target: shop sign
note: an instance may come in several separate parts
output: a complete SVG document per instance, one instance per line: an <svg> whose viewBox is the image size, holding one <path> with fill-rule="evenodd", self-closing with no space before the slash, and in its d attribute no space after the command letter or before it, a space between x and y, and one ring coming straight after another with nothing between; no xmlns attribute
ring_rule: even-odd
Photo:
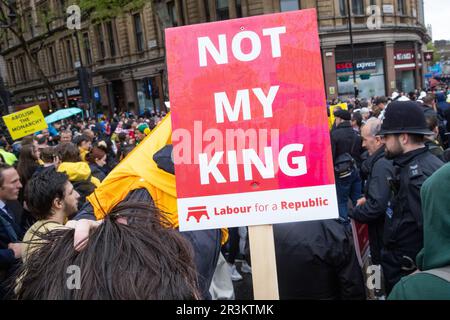
<svg viewBox="0 0 450 320"><path fill-rule="evenodd" d="M38 96L37 94L37 98L40 102L41 101L47 100L47 95L45 94L39 94Z"/></svg>
<svg viewBox="0 0 450 320"><path fill-rule="evenodd" d="M415 61L415 56L414 49L409 49L407 50L395 50L394 52L394 56L395 64L401 64L410 63L414 63Z"/></svg>
<svg viewBox="0 0 450 320"><path fill-rule="evenodd" d="M25 103L29 103L35 100L36 99L32 96L27 96L23 98L23 100Z"/></svg>
<svg viewBox="0 0 450 320"><path fill-rule="evenodd" d="M394 57L395 69L411 70L415 68L416 67L415 60L415 54L414 49L401 49L397 50L394 50Z"/></svg>
<svg viewBox="0 0 450 320"><path fill-rule="evenodd" d="M424 61L428 62L433 61L434 55L434 53L432 52L425 52L424 55Z"/></svg>
<svg viewBox="0 0 450 320"><path fill-rule="evenodd" d="M374 60L369 60L371 61L367 61L355 62L355 68L356 72L363 71L376 71L376 61ZM336 66L336 72L339 73L345 73L352 72L352 63L350 62L344 62L342 63L337 63Z"/></svg>
<svg viewBox="0 0 450 320"><path fill-rule="evenodd" d="M67 95L69 97L80 96L80 88L78 87L72 87L74 88L70 88L66 89Z"/></svg>
<svg viewBox="0 0 450 320"><path fill-rule="evenodd" d="M99 102L101 98L99 88L95 87L97 88L94 88L94 99Z"/></svg>

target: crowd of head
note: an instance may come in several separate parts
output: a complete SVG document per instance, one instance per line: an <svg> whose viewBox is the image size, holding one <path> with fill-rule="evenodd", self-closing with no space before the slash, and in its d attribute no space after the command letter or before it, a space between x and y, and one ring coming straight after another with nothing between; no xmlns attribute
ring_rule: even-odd
<svg viewBox="0 0 450 320"><path fill-rule="evenodd" d="M349 225L352 219L368 226L371 260L373 264L381 266L385 292L391 299L420 298L444 299L442 292L450 290L450 286L444 281L435 283L425 273L441 272L450 262L447 258L440 259L438 264L431 265L421 258L425 255L432 260L437 256L446 257L445 250L439 251L449 245L448 232L431 222L430 216L446 225L448 218L448 201L449 183L435 184L425 192L422 186L431 181L445 181L442 177L448 175L450 156L450 108L448 86L439 90L426 92L417 90L408 94L394 92L391 97L375 97L369 100L356 100L348 101L347 106L341 104L330 109L336 119L331 128L331 141L340 219L344 225ZM422 205L432 198L435 205L426 207ZM423 272L417 276L408 276L418 269ZM440 235L430 236L434 232ZM428 242L431 236L433 243ZM441 188L444 192L433 188Z"/></svg>
<svg viewBox="0 0 450 320"><path fill-rule="evenodd" d="M164 115L146 113L141 117L125 114L108 119L103 116L96 119L70 118L54 123L47 129L12 143L5 132L0 139L0 297L23 299L200 299L209 297L208 288L219 288L222 280L213 281L226 257L230 270L226 269L226 279L237 281L243 278L236 269L235 262L240 251L240 242L246 238L237 228L229 228L228 249L221 254L221 230L206 230L180 233L173 229L168 215L155 207L157 201L146 187L130 190L124 199L109 210L102 221L95 221L94 209L88 200L106 177L157 125ZM395 298L404 298L414 291L402 279L417 269L424 270L445 266L450 260L441 259L434 264L433 256L442 256L436 248L444 248L450 244L450 237L436 235L447 231L433 224L430 216L445 225L450 222L444 207L449 195L447 178L450 167L443 162L449 162L450 105L447 101L447 92L428 92L416 91L407 95L395 92L392 96L348 101L346 107L336 106L340 101L329 102L330 132L339 214L339 219L275 225L274 230L280 297L296 299L366 299L364 277L356 256L349 219L368 225L371 263L382 267L384 291L373 293L379 297L390 293ZM68 284L67 273L74 266L82 266L79 276L84 284L80 290L73 290L78 281ZM419 286L428 287L429 279L419 278ZM241 267L241 272L252 272L245 260ZM438 283L434 294L450 288ZM15 205L20 213L20 220L12 209ZM429 234L436 233L430 245ZM160 169L174 175L173 170ZM91 220L79 220L88 215Z"/></svg>
<svg viewBox="0 0 450 320"><path fill-rule="evenodd" d="M341 116L337 121L347 120L351 121L352 128L360 134L363 126L370 118L377 118L383 121L386 107L392 102L396 101L401 102L410 101L418 103L419 107L423 110L429 130L433 131L434 135L424 136L428 140L427 145L432 148L432 152L442 159L450 160L450 150L444 155L444 150L449 148L450 126L450 90L448 85L443 85L442 88L436 88L425 91L417 89L408 93L395 91L390 97L382 96L375 96L369 99L356 99L352 98L348 99L335 99L328 101L328 108L333 105L337 105L334 111L340 111L342 103L347 103L347 110L340 112ZM331 115L329 109L327 114Z"/></svg>
<svg viewBox="0 0 450 320"><path fill-rule="evenodd" d="M115 207L103 221L89 233L89 227L80 241L90 238L90 245L81 251L74 244L74 236L77 232L75 216L84 207L89 205L86 199L97 188L108 173L140 143L161 120L164 114L136 116L123 114L108 120L104 117L93 119L70 118L52 124L49 128L12 143L4 132L0 139L0 220L0 297L30 299L200 299L191 245L178 232L168 227L158 209L151 205L151 201L126 201ZM73 290L64 285L67 275L66 270L70 265L89 266L82 268L81 277L88 279L82 290ZM136 284L131 291L128 286L130 282ZM93 271L91 267L98 268L98 273ZM94 214L90 214L90 219L95 220Z"/></svg>

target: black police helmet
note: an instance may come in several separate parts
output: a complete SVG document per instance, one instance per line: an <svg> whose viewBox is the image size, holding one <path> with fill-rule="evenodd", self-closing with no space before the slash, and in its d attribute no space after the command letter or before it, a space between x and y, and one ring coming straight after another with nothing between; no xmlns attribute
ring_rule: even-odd
<svg viewBox="0 0 450 320"><path fill-rule="evenodd" d="M386 110L383 122L380 130L377 135L381 135L406 133L422 135L429 135L434 133L428 129L423 110L418 106L417 102L411 101L394 101L389 104Z"/></svg>

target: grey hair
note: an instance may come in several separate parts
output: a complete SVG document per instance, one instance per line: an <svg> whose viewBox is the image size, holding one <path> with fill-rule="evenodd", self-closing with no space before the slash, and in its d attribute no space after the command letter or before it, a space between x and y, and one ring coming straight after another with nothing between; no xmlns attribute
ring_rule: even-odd
<svg viewBox="0 0 450 320"><path fill-rule="evenodd" d="M381 123L382 123L380 119L373 117L366 121L365 126L368 126L369 130L371 136L376 136L376 134L380 131L381 127Z"/></svg>

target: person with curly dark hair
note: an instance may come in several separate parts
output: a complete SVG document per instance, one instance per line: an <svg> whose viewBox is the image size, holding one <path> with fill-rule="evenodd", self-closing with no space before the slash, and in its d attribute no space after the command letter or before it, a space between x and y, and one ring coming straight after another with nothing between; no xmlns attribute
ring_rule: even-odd
<svg viewBox="0 0 450 320"><path fill-rule="evenodd" d="M177 231L167 227L168 223L154 206L144 202L127 201L120 204L110 211L102 223L91 221L89 225L54 230L42 235L40 239L46 242L31 254L18 273L19 283L16 288L16 299L49 300L93 300L145 300L200 299L192 250L188 241ZM78 287L74 290L68 284L68 270L73 270L75 265L79 271L79 278L70 284ZM80 230L85 230L81 240L74 243ZM81 220L73 223L82 224L87 220Z"/></svg>

